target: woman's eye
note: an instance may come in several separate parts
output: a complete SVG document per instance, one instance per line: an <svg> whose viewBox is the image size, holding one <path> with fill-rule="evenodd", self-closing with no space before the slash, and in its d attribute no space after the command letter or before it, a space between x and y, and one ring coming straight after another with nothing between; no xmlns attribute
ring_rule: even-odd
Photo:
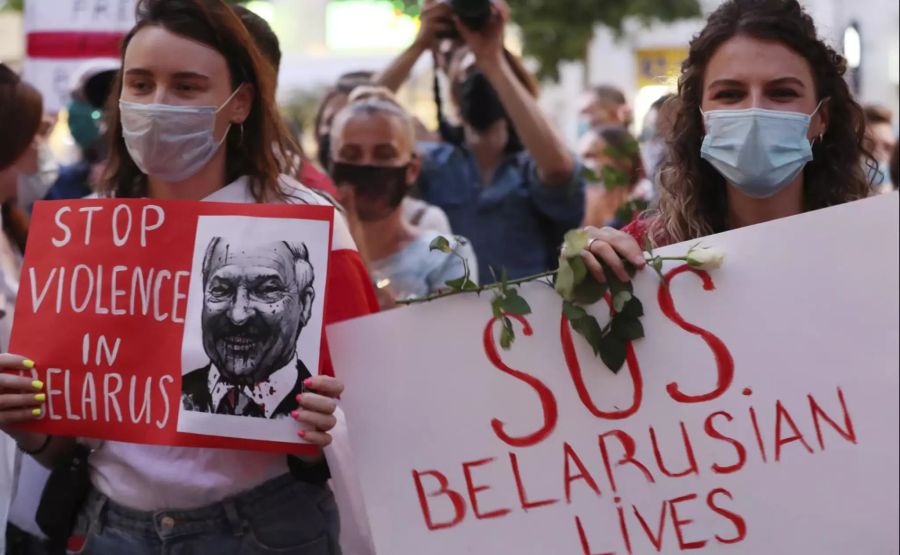
<svg viewBox="0 0 900 555"><path fill-rule="evenodd" d="M717 92L714 96L714 99L728 100L731 99L738 99L742 98L743 94L741 91L733 90L726 90Z"/></svg>
<svg viewBox="0 0 900 555"><path fill-rule="evenodd" d="M795 90L791 89L776 89L770 93L772 97L785 98L796 98L800 96Z"/></svg>

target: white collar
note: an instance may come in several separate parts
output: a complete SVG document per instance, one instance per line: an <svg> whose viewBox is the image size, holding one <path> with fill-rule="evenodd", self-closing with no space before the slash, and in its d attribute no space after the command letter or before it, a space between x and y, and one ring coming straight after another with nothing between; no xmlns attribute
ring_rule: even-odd
<svg viewBox="0 0 900 555"><path fill-rule="evenodd" d="M296 361L292 360L289 364L271 374L267 380L257 383L252 386L243 386L238 392L264 408L265 418L271 418L274 413L283 401L291 394L298 380L298 371ZM213 412L217 409L222 400L229 391L233 390L235 386L223 380L220 371L211 363L208 378L208 385L211 396Z"/></svg>

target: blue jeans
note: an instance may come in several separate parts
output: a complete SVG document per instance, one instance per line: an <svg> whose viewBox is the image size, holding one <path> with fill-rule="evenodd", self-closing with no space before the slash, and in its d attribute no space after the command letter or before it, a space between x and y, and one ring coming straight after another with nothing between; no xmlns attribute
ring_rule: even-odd
<svg viewBox="0 0 900 555"><path fill-rule="evenodd" d="M254 489L206 507L184 511L141 512L117 505L99 492L92 491L79 518L79 530L86 530L84 547L76 553L88 555L244 555L282 554L287 555L340 555L338 510L331 490L326 486L319 486L296 480L289 474L270 481Z"/></svg>

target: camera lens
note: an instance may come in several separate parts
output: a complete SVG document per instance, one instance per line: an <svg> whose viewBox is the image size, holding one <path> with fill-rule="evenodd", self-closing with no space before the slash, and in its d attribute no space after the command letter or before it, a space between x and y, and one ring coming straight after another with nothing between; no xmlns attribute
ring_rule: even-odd
<svg viewBox="0 0 900 555"><path fill-rule="evenodd" d="M476 31L480 30L489 22L491 15L491 0L451 0L451 7L464 24L469 28Z"/></svg>

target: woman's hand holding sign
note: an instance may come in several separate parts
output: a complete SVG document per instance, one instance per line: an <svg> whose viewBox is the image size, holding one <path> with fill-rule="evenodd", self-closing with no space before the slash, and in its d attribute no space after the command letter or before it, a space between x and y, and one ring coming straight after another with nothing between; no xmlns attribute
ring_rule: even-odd
<svg viewBox="0 0 900 555"><path fill-rule="evenodd" d="M329 376L321 375L307 379L304 383L304 387L313 392L305 392L297 396L297 400L301 408L292 413L292 417L300 423L310 426L312 429L301 430L298 435L309 443L321 447L327 447L332 441L332 437L329 432L334 428L337 422L334 413L337 407L336 400L343 391L344 387L341 381Z"/></svg>
<svg viewBox="0 0 900 555"><path fill-rule="evenodd" d="M45 384L32 378L5 373L10 370L29 371L35 366L32 361L21 356L3 353L0 357L0 372L0 427L6 431L6 425L26 422L40 418L43 413L42 405L46 400L46 395L42 391Z"/></svg>

